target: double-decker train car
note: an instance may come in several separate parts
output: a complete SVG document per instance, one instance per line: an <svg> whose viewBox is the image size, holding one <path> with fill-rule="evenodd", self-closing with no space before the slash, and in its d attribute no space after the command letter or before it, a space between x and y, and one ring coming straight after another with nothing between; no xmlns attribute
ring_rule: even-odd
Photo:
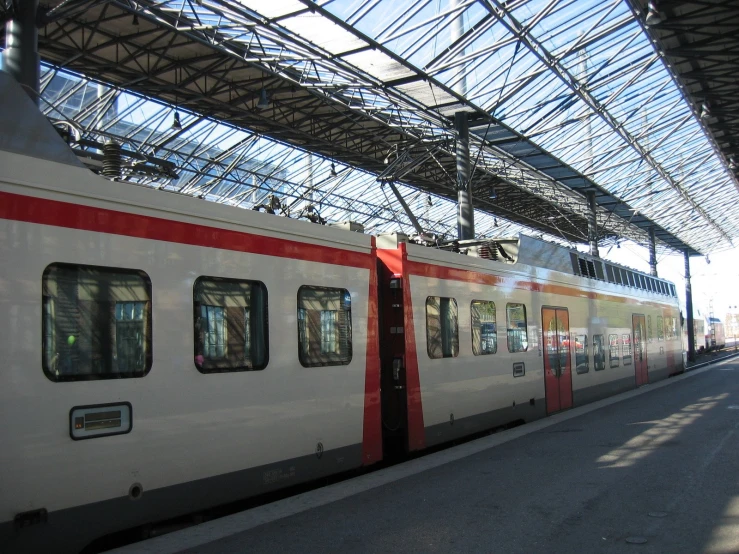
<svg viewBox="0 0 739 554"><path fill-rule="evenodd" d="M0 345L5 358L0 406L4 426L0 484L0 552L76 552L100 536L190 513L376 462L387 456L419 450L508 423L531 420L663 378L683 370L677 331L677 298L672 284L548 243L525 237L469 243L458 253L412 244L399 234L377 237L222 205L104 179L83 167L22 91L0 73Z"/></svg>

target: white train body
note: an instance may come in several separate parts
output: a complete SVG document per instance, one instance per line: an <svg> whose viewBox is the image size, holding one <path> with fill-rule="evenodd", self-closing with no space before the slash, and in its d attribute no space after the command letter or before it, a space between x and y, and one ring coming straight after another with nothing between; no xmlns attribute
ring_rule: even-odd
<svg viewBox="0 0 739 554"><path fill-rule="evenodd" d="M0 552L77 551L98 536L190 513L375 462L392 453L416 450L512 422L531 420L683 371L676 330L677 298L663 294L524 263L505 263L407 244L394 237L373 237L106 180L69 161L53 161L10 151L0 138L0 348L4 360L0 412L4 422L0 455ZM253 306L243 307L242 340L231 329L218 339L218 318L232 318L228 302L201 321L210 306L196 290L203 279L233 288L246 282L262 291L264 336L254 344ZM108 314L115 312L115 328L90 329L118 341L108 349L113 361L79 354L92 344L83 331L64 331L64 317L80 328L98 320L83 314L93 290L106 289ZM135 271L150 296L142 300L128 276L99 278L69 301L63 280L48 277L67 268L115 276L117 271ZM235 336L248 366L205 371L218 348L230 347ZM268 352L259 368L248 356L261 345ZM124 373L130 351L139 352L133 374ZM602 352L612 336L611 359ZM14 122L7 112L0 113L0 122ZM662 322L672 322L668 338Z"/></svg>

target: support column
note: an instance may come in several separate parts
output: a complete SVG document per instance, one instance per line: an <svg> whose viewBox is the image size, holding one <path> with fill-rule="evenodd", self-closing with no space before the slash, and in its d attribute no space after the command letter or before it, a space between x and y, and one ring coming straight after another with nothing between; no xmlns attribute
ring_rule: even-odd
<svg viewBox="0 0 739 554"><path fill-rule="evenodd" d="M597 239L597 227L595 191L589 189L586 193L589 206L588 223L588 236L590 248L590 256L599 257L599 253Z"/></svg>
<svg viewBox="0 0 739 554"><path fill-rule="evenodd" d="M690 268L688 251L684 251L685 265L686 300L686 318L688 341L688 361L692 362L695 361L695 345L694 326L693 313L692 290L690 279Z"/></svg>
<svg viewBox="0 0 739 554"><path fill-rule="evenodd" d="M649 232L649 253L650 275L656 277L658 276L657 271L656 244L655 234L654 227L650 225Z"/></svg>
<svg viewBox="0 0 739 554"><path fill-rule="evenodd" d="M36 25L36 15L38 7L38 0L23 0L15 3L15 12L12 19L6 23L6 48L3 53L3 70L11 75L22 85L34 102L38 104L38 98L40 74L40 60L38 52L38 31Z"/></svg>
<svg viewBox="0 0 739 554"><path fill-rule="evenodd" d="M456 155L458 202L458 240L475 239L474 225L474 213L472 201L472 187L470 177L469 134L468 113L461 111L455 113L455 128L457 132Z"/></svg>

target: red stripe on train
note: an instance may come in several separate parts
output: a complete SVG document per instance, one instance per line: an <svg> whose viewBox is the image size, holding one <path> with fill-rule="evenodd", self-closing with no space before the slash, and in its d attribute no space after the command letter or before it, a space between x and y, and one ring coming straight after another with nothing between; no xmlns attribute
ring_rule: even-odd
<svg viewBox="0 0 739 554"><path fill-rule="evenodd" d="M95 207L9 193L0 192L0 218L46 225L205 247L279 257L351 267L371 268L375 265L371 254L236 231Z"/></svg>

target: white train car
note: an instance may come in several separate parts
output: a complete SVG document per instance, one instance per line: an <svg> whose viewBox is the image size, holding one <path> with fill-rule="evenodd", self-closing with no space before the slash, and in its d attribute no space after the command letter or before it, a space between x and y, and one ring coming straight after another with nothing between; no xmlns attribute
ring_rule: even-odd
<svg viewBox="0 0 739 554"><path fill-rule="evenodd" d="M381 457L374 239L369 236L109 181L74 162L61 163L0 149L0 349L4 354L0 409L5 424L0 452L0 552L77 552L97 536L191 512L375 462Z"/></svg>
<svg viewBox="0 0 739 554"><path fill-rule="evenodd" d="M674 285L610 264L589 276L578 274L580 258L595 266L603 262L527 236L510 242L518 259L515 263L478 258L471 248L467 256L406 243L396 235L378 238L378 255L382 263L379 282L381 307L388 316L382 318L383 369L394 363L396 372L383 371L383 416L386 422L385 432L413 451L516 421L528 421L621 392L683 371L680 340L677 332L678 306ZM624 279L618 283L596 278L598 273L605 275L624 270ZM526 264L534 258L549 267ZM385 299L381 291L390 289L396 293ZM395 422L389 431L387 421Z"/></svg>

